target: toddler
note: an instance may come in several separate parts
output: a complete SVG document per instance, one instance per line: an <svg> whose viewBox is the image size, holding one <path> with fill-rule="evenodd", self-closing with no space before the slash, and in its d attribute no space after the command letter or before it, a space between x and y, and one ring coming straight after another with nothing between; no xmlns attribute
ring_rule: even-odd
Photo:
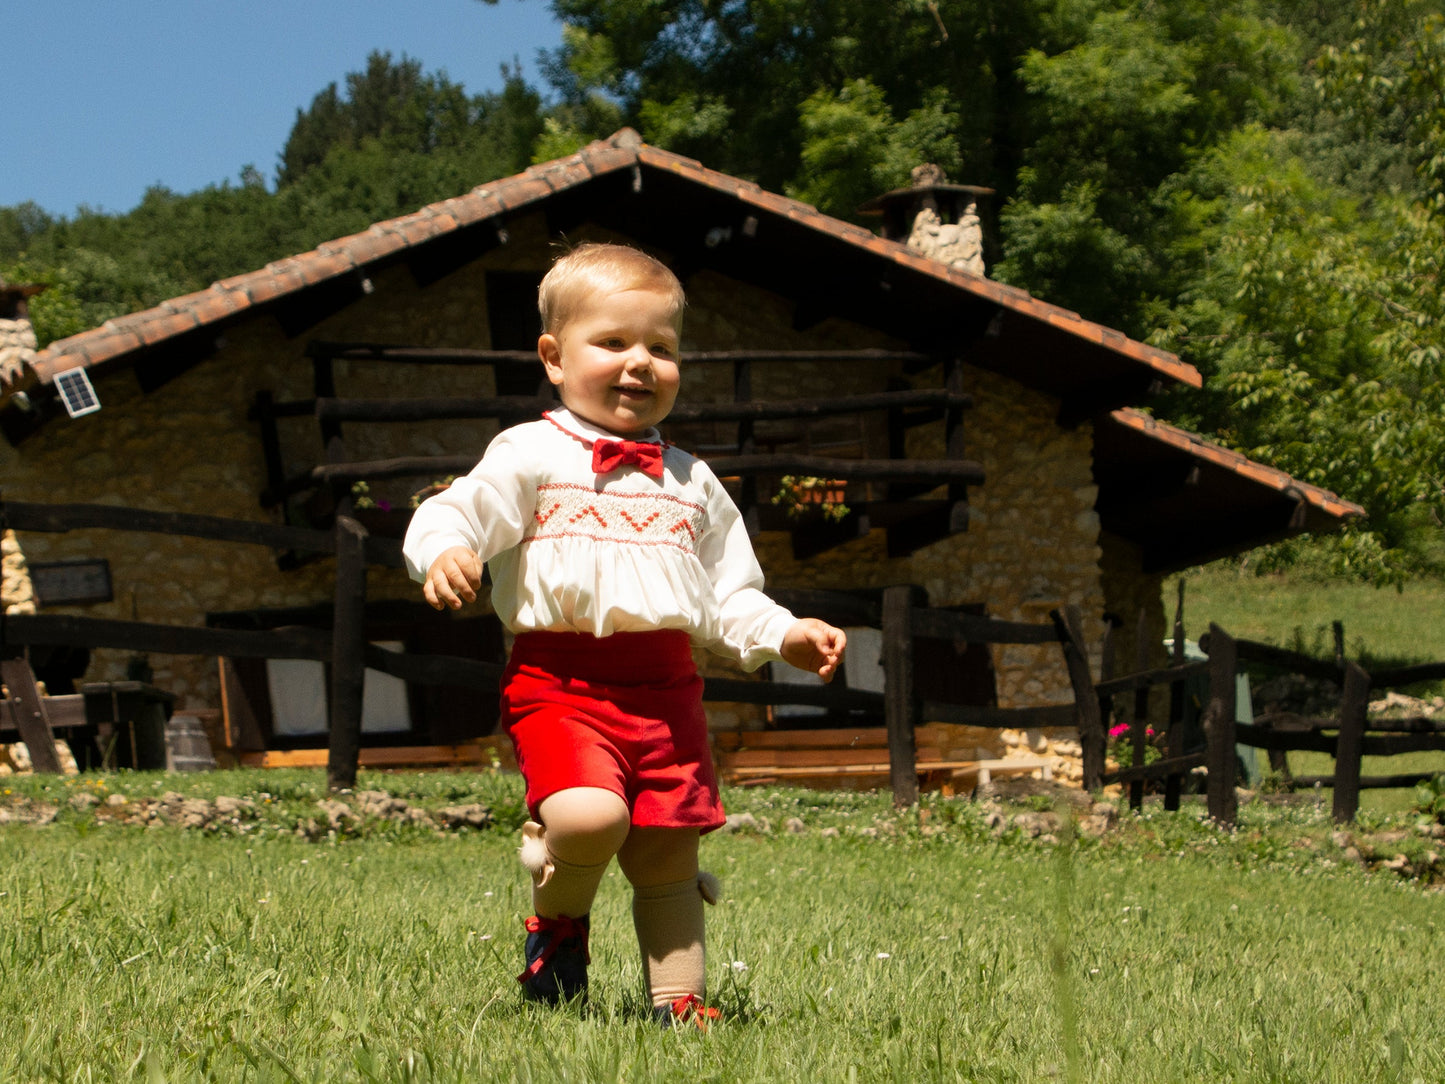
<svg viewBox="0 0 1445 1084"><path fill-rule="evenodd" d="M816 619L797 619L762 593L763 577L736 507L706 464L661 440L656 427L672 409L680 383L679 345L685 296L677 278L657 260L625 245L585 244L558 259L541 283L538 354L563 406L498 434L475 469L417 509L404 542L408 567L431 606L457 608L476 599L485 562L491 570L491 606L515 638L502 690L502 721L514 745L532 820L523 829L522 861L532 873L534 915L526 921L524 996L547 1003L582 997L587 987L589 913L602 876L614 855L633 889L633 917L653 1010L664 1025L717 1015L704 1005L704 900L716 902L717 882L698 868L699 837L724 823L691 645L695 641L752 669L778 658L830 681L846 648L844 632Z"/></svg>

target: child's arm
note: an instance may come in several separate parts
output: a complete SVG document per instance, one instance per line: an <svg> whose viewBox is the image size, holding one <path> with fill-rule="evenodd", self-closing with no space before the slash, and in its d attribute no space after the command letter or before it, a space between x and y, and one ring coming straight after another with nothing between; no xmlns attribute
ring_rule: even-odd
<svg viewBox="0 0 1445 1084"><path fill-rule="evenodd" d="M457 610L466 602L474 602L482 580L483 564L476 553L464 546L454 546L443 551L430 566L423 588L424 598L434 609L443 610L448 606Z"/></svg>
<svg viewBox="0 0 1445 1084"><path fill-rule="evenodd" d="M846 634L841 630L813 617L796 620L787 631L780 649L783 660L798 669L814 672L826 683L832 680L842 659L846 645Z"/></svg>

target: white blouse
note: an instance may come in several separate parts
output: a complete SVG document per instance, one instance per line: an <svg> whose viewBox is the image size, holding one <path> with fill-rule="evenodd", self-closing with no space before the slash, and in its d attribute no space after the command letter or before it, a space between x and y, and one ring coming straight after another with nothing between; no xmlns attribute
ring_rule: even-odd
<svg viewBox="0 0 1445 1084"><path fill-rule="evenodd" d="M737 659L748 671L776 658L794 615L762 593L763 576L736 506L707 464L670 445L663 449L663 477L653 478L631 464L603 476L592 472L592 441L616 438L559 407L537 421L514 426L497 435L474 470L417 508L403 544L410 575L420 582L443 550L466 545L489 564L492 607L511 631L575 631L604 637L614 632L683 629L709 650ZM661 440L654 429L638 439Z"/></svg>

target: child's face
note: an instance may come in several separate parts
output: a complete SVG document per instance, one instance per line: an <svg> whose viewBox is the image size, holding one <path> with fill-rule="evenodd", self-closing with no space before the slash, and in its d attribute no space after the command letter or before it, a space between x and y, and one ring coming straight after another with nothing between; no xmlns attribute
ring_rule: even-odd
<svg viewBox="0 0 1445 1084"><path fill-rule="evenodd" d="M537 348L550 382L558 387L563 404L579 417L597 427L619 435L635 435L661 422L672 409L680 383L678 353L682 315L665 294L645 288L598 292L584 301L557 334L542 334Z"/></svg>

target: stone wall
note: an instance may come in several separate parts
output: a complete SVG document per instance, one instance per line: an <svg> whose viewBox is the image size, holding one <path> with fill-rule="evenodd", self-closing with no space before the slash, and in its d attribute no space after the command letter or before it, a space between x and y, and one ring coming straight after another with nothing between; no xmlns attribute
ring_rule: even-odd
<svg viewBox="0 0 1445 1084"><path fill-rule="evenodd" d="M0 541L0 610L7 614L23 615L35 613L34 594L25 556L21 549L18 539L13 531L5 530Z"/></svg>
<svg viewBox="0 0 1445 1084"><path fill-rule="evenodd" d="M0 318L0 386L18 384L28 365L32 363L35 356L37 341L31 322L26 318Z"/></svg>
<svg viewBox="0 0 1445 1084"><path fill-rule="evenodd" d="M20 500L96 502L278 521L279 512L258 507L265 474L257 427L245 415L257 391L269 390L280 400L313 395L306 341L324 339L487 348L491 344L483 293L487 270L544 270L549 252L540 217L510 226L511 242L422 292L403 268L377 275L371 297L292 340L271 320L258 320L232 330L221 353L145 396L127 372L97 378L102 411L76 420L58 420L16 449L0 444L0 468L8 495ZM983 603L990 615L1043 622L1053 606L1080 605L1091 641L1097 643L1104 604L1089 427L1058 428L1058 402L985 370L969 368L966 389L977 403L966 419L968 457L982 461L988 481L970 492L970 530L904 558L888 558L881 531L807 561L794 561L786 535L764 534L756 547L771 584L782 587L848 587L920 582L936 604ZM329 602L333 562L324 559L283 574L267 548L84 530L67 534L26 533L23 542L32 562L103 556L111 562L114 603L57 611L176 624L200 624L206 612ZM691 279L683 351L753 347L824 350L899 347L899 343L839 319L796 332L789 301L703 272ZM337 391L346 396L490 395L494 389L488 367L401 366L356 362L337 365ZM355 459L483 451L496 423L462 421L415 426L346 426L347 453ZM893 373L879 366L817 365L759 366L755 394L790 398L884 389ZM1006 648L995 656L1001 705L1067 702L1067 678L1058 649ZM183 708L220 703L214 658L153 656L155 683L176 693ZM840 419L817 437L843 454L886 455L882 419ZM281 421L284 461L291 470L324 460L316 424L306 418ZM694 401L731 400L730 367L684 362L683 396ZM417 588L397 570L371 570L370 597L418 598ZM87 681L123 678L127 652L97 650ZM941 426L915 430L908 451L915 456L941 456ZM730 431L678 433L679 444L700 448ZM415 481L376 488L373 494L401 505Z"/></svg>

